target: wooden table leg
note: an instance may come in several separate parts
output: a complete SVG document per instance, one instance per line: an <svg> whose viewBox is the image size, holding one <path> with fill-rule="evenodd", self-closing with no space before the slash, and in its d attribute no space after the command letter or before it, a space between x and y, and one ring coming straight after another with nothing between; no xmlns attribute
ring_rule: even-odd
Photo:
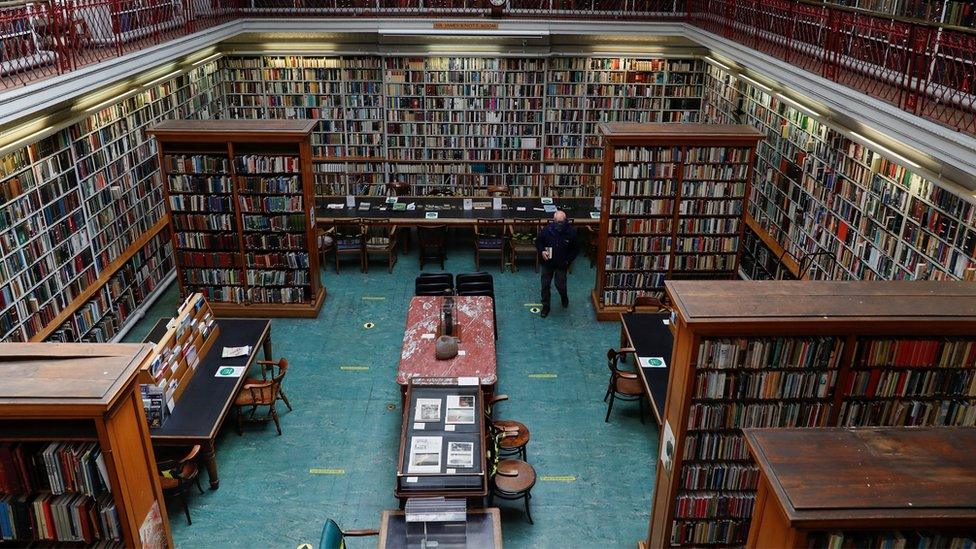
<svg viewBox="0 0 976 549"><path fill-rule="evenodd" d="M210 483L210 490L217 490L219 487L219 480L216 459L216 453L214 441L212 440L207 442L203 445L204 457Z"/></svg>
<svg viewBox="0 0 976 549"><path fill-rule="evenodd" d="M263 348L264 356L265 360L269 361L273 361L272 344L270 331L268 335L265 339L263 343Z"/></svg>

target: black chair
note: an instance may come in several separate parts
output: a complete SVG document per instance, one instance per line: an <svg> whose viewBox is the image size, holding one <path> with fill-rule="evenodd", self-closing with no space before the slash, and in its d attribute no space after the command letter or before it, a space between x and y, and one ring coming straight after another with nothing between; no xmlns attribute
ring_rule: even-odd
<svg viewBox="0 0 976 549"><path fill-rule="evenodd" d="M481 254L497 254L499 257L500 267L500 271L504 272L506 255L506 232L505 221L502 219L477 219L474 232L475 268L480 270Z"/></svg>
<svg viewBox="0 0 976 549"><path fill-rule="evenodd" d="M415 284L420 283L426 284L431 283L443 283L448 284L452 289L454 286L454 276L450 273L430 273L422 272L415 278Z"/></svg>
<svg viewBox="0 0 976 549"><path fill-rule="evenodd" d="M339 273L340 260L342 256L358 256L361 272L365 272L365 233L362 219L349 219L336 223L333 235L335 246L335 265L336 273Z"/></svg>
<svg viewBox="0 0 976 549"><path fill-rule="evenodd" d="M442 225L438 226L424 226L418 227L418 241L420 268L423 269L426 260L439 261L442 271L444 268L444 263L446 256L446 227Z"/></svg>
<svg viewBox="0 0 976 549"><path fill-rule="evenodd" d="M486 272L476 272L472 273L460 273L455 276L455 284L459 286L464 283L471 282L486 282L493 285L493 279L492 275Z"/></svg>
<svg viewBox="0 0 976 549"><path fill-rule="evenodd" d="M433 283L415 283L415 296L439 296L454 295L454 290L448 284L435 282Z"/></svg>

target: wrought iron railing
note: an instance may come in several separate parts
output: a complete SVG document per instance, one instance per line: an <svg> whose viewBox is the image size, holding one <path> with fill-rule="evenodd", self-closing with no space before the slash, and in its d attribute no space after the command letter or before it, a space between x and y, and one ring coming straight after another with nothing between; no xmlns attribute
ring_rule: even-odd
<svg viewBox="0 0 976 549"><path fill-rule="evenodd" d="M976 31L859 11L820 3L790 0L511 0L501 14L510 17L645 20L682 20L872 96L880 98L909 112L976 136ZM329 16L445 16L488 17L493 14L486 0L45 0L37 2L0 4L0 92L122 55L240 17Z"/></svg>

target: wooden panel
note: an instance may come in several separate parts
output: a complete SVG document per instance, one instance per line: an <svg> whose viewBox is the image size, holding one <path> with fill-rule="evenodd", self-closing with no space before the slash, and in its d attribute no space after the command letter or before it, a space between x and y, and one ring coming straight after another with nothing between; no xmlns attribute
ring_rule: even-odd
<svg viewBox="0 0 976 549"><path fill-rule="evenodd" d="M767 480L764 476L760 481L756 496L755 506L747 544L748 549L774 548L786 548L795 547L793 531L790 527L789 522L778 505L774 494L772 494Z"/></svg>
<svg viewBox="0 0 976 549"><path fill-rule="evenodd" d="M282 135L291 133L298 137L303 137L312 131L318 122L314 120L292 120L276 119L274 120L170 120L162 122L152 127L148 132L160 136L176 133L188 132L209 134L208 139L217 139L211 134L234 134L226 140L247 140L250 134L260 138L266 138L268 134Z"/></svg>
<svg viewBox="0 0 976 549"><path fill-rule="evenodd" d="M746 137L757 141L764 139L767 135L748 124L736 125L709 124L663 123L622 123L604 123L599 126L601 130L607 138L612 139L620 137L633 138L682 139L696 142L699 138L719 137L723 138L736 137Z"/></svg>
<svg viewBox="0 0 976 549"><path fill-rule="evenodd" d="M0 376L4 381L0 386L0 404L25 403L43 403L56 405L79 404L94 404L107 407L118 391L138 368L150 350L150 346L143 344L24 343L0 343Z"/></svg>
<svg viewBox="0 0 976 549"><path fill-rule="evenodd" d="M861 520L883 520L900 511L899 516L968 516L970 521L976 521L976 470L973 466L973 453L976 448L976 429L939 427L935 428L861 428L744 430L751 451L773 490L780 506L794 526L803 522L837 516Z"/></svg>

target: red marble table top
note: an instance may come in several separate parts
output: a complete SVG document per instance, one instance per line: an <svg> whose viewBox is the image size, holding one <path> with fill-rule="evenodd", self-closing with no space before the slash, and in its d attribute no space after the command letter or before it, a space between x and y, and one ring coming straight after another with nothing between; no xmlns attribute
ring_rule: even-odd
<svg viewBox="0 0 976 549"><path fill-rule="evenodd" d="M435 343L444 296L418 296L412 298L409 308L400 361L397 373L397 383L404 385L413 377L478 377L483 385L493 385L497 379L497 369L492 308L492 299L487 296L456 296L455 300L461 337L458 356L450 360L436 360L435 355Z"/></svg>

